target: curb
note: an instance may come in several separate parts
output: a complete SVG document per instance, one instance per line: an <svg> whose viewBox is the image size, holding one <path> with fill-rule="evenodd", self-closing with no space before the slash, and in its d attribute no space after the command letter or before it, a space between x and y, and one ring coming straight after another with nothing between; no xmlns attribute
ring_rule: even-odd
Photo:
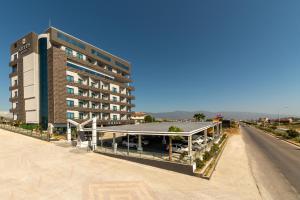
<svg viewBox="0 0 300 200"><path fill-rule="evenodd" d="M226 138L221 145L223 147L221 148L219 153L215 159L215 161L213 157L209 162L208 161L206 168L203 169L202 171L203 172L199 174L201 178L205 179L210 180L220 159L222 155L227 143L230 136L227 135ZM210 172L209 175L204 175L206 171L207 171L209 166L213 161L214 163Z"/></svg>

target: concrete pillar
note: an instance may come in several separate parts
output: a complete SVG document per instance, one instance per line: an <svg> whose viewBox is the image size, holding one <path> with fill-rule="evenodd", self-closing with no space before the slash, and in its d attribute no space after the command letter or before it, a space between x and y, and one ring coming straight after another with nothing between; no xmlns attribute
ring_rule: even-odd
<svg viewBox="0 0 300 200"><path fill-rule="evenodd" d="M127 134L127 143L128 141L127 148L127 154L129 157L129 134Z"/></svg>
<svg viewBox="0 0 300 200"><path fill-rule="evenodd" d="M51 123L49 123L48 126L48 132L49 134L53 134L54 125Z"/></svg>
<svg viewBox="0 0 300 200"><path fill-rule="evenodd" d="M220 123L220 134L222 134L222 123Z"/></svg>
<svg viewBox="0 0 300 200"><path fill-rule="evenodd" d="M116 133L113 133L113 138L112 145L114 146L115 143Z"/></svg>
<svg viewBox="0 0 300 200"><path fill-rule="evenodd" d="M142 139L141 135L138 135L138 150L141 151L143 150L142 145Z"/></svg>
<svg viewBox="0 0 300 200"><path fill-rule="evenodd" d="M213 126L212 129L213 129L212 134L213 140L215 136L215 126Z"/></svg>
<svg viewBox="0 0 300 200"><path fill-rule="evenodd" d="M220 128L219 124L216 125L217 131L217 135L220 135Z"/></svg>
<svg viewBox="0 0 300 200"><path fill-rule="evenodd" d="M67 141L70 142L71 142L71 129L70 124L71 123L67 122Z"/></svg>
<svg viewBox="0 0 300 200"><path fill-rule="evenodd" d="M204 130L204 140L205 150L207 147L207 130L208 129Z"/></svg>
<svg viewBox="0 0 300 200"><path fill-rule="evenodd" d="M95 150L97 146L97 130L96 132L97 126L96 122L96 118L95 116L92 120L92 149Z"/></svg>
<svg viewBox="0 0 300 200"><path fill-rule="evenodd" d="M188 156L191 157L192 157L192 136L188 136Z"/></svg>

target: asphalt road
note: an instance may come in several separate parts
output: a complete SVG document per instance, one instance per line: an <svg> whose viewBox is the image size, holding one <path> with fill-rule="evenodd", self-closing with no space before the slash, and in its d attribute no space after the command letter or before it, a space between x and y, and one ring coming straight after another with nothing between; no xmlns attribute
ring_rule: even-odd
<svg viewBox="0 0 300 200"><path fill-rule="evenodd" d="M246 144L246 148L249 159L249 163L258 188L261 192L264 199L300 199L300 148L285 142L277 138L271 136L253 127L241 126L241 133Z"/></svg>

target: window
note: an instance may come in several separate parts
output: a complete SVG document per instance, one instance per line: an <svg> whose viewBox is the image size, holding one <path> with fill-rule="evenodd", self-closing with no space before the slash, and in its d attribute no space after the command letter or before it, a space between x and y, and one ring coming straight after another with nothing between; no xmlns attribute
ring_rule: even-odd
<svg viewBox="0 0 300 200"><path fill-rule="evenodd" d="M83 54L79 53L77 53L77 58L81 60L83 60Z"/></svg>
<svg viewBox="0 0 300 200"><path fill-rule="evenodd" d="M81 84L83 84L83 80L82 79L78 79L78 83Z"/></svg>
<svg viewBox="0 0 300 200"><path fill-rule="evenodd" d="M14 97L17 97L18 96L18 92L16 90L14 93Z"/></svg>
<svg viewBox="0 0 300 200"><path fill-rule="evenodd" d="M111 62L111 58L99 52L92 49L91 52L92 54L98 56L100 58L109 62Z"/></svg>
<svg viewBox="0 0 300 200"><path fill-rule="evenodd" d="M113 87L112 90L113 92L117 93L117 88Z"/></svg>
<svg viewBox="0 0 300 200"><path fill-rule="evenodd" d="M70 94L74 94L74 89L72 88L67 88L67 93Z"/></svg>
<svg viewBox="0 0 300 200"><path fill-rule="evenodd" d="M96 116L93 112L92 117L92 118L96 117Z"/></svg>
<svg viewBox="0 0 300 200"><path fill-rule="evenodd" d="M74 113L68 112L67 113L67 119L74 119Z"/></svg>
<svg viewBox="0 0 300 200"><path fill-rule="evenodd" d="M67 78L66 78L68 82L74 82L74 77L70 75L67 75Z"/></svg>
<svg viewBox="0 0 300 200"><path fill-rule="evenodd" d="M83 107L84 103L80 101L79 103L79 107Z"/></svg>
<svg viewBox="0 0 300 200"><path fill-rule="evenodd" d="M83 96L83 91L82 90L78 90L78 94L79 96Z"/></svg>
<svg viewBox="0 0 300 200"><path fill-rule="evenodd" d="M110 76L97 72L93 70L91 70L79 65L77 65L67 62L67 66L78 70L83 71L90 74L100 77L110 80L114 80L114 78Z"/></svg>
<svg viewBox="0 0 300 200"><path fill-rule="evenodd" d="M74 101L70 100L67 100L67 106L70 107L74 107Z"/></svg>
<svg viewBox="0 0 300 200"><path fill-rule="evenodd" d="M18 82L16 79L14 82L14 86L16 86Z"/></svg>
<svg viewBox="0 0 300 200"><path fill-rule="evenodd" d="M92 105L93 110L94 109L96 108L96 104L94 102Z"/></svg>
<svg viewBox="0 0 300 200"><path fill-rule="evenodd" d="M115 120L113 121L118 120L117 115L113 115L113 120Z"/></svg>
<svg viewBox="0 0 300 200"><path fill-rule="evenodd" d="M57 38L59 38L59 39L64 41L68 43L78 47L82 49L85 49L85 45L79 42L78 42L75 40L59 32L57 32Z"/></svg>
<svg viewBox="0 0 300 200"><path fill-rule="evenodd" d="M83 119L84 118L84 114L83 113L79 113L79 119Z"/></svg>
<svg viewBox="0 0 300 200"><path fill-rule="evenodd" d="M91 82L91 86L94 87L95 87L95 83L93 82Z"/></svg>
<svg viewBox="0 0 300 200"><path fill-rule="evenodd" d="M93 99L94 98L96 97L95 93L91 93Z"/></svg>
<svg viewBox="0 0 300 200"><path fill-rule="evenodd" d="M65 51L68 56L72 56L73 54L73 50L69 48L66 48Z"/></svg>
<svg viewBox="0 0 300 200"><path fill-rule="evenodd" d="M120 67L125 70L129 71L129 67L117 61L115 61L115 64L119 67Z"/></svg>
<svg viewBox="0 0 300 200"><path fill-rule="evenodd" d="M17 72L17 66L16 65L12 67L12 73Z"/></svg>
<svg viewBox="0 0 300 200"><path fill-rule="evenodd" d="M117 102L117 97L113 97L113 102Z"/></svg>
<svg viewBox="0 0 300 200"><path fill-rule="evenodd" d="M113 106L113 111L117 111L117 106Z"/></svg>

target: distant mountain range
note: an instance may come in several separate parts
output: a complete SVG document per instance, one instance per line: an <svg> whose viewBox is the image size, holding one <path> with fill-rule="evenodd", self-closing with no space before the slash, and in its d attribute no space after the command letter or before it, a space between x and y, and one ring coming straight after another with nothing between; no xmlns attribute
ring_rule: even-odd
<svg viewBox="0 0 300 200"><path fill-rule="evenodd" d="M194 111L175 111L171 112L167 112L151 113L146 113L148 114L155 117L155 118L166 119L174 119L178 120L185 119L192 119L194 114L197 113L203 113L206 117L207 118L212 118L219 114L220 114L226 119L246 120L257 119L261 117L276 118L278 118L278 115L274 114L261 113L245 112L232 112L228 111L220 112L198 111L192 112ZM284 115L280 115L280 117L289 117L291 116Z"/></svg>

